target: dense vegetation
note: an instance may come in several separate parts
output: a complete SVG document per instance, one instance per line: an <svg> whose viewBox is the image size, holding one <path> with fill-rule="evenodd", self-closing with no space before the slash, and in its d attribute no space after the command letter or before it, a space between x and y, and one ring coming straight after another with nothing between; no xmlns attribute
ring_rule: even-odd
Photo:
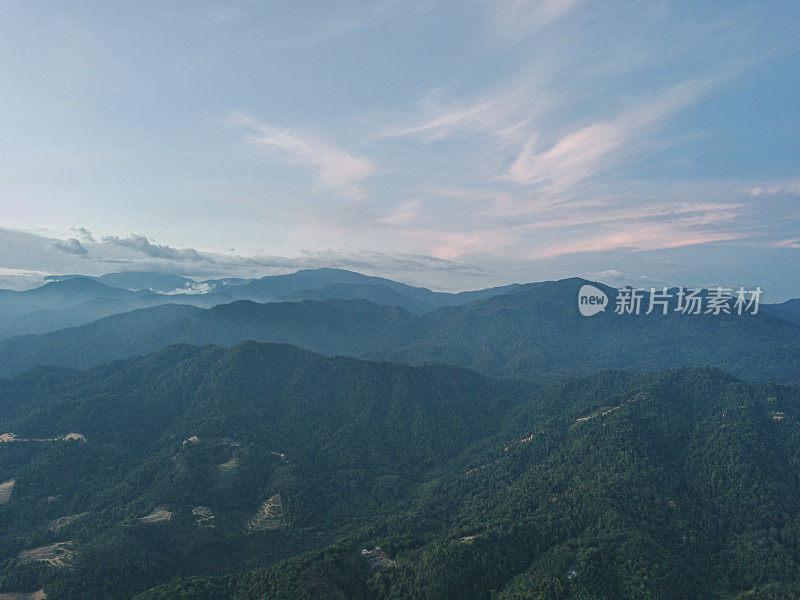
<svg viewBox="0 0 800 600"><path fill-rule="evenodd" d="M0 382L0 430L28 438L48 438L78 431L88 441L0 442L0 482L16 479L10 502L0 507L0 590L33 590L43 585L50 598L227 599L536 599L609 600L706 598L724 600L795 598L800 594L800 390L785 385L748 386L716 369L675 369L642 376L610 370L582 379L568 379L543 387L497 381L451 366L416 367L325 357L287 346L246 343L233 348L174 346L154 354L82 371L42 368ZM16 563L22 550L75 539L71 568ZM246 532L260 504L278 493L283 501L283 520L269 530ZM213 510L215 528L199 527L190 509L201 504ZM138 520L159 505L173 514L170 521L148 524ZM52 519L92 511L56 532L47 528Z"/></svg>
<svg viewBox="0 0 800 600"><path fill-rule="evenodd" d="M461 365L489 375L531 380L588 374L609 367L642 372L678 366L715 366L753 383L771 381L789 383L800 381L800 326L765 310L756 315L683 315L672 310L667 314L616 315L611 308L590 318L581 317L577 309L577 291L586 281L572 279L529 285L460 306L445 307L418 316L398 307L384 306L361 300L307 301L263 304L241 301L204 309L162 306L114 316L84 326L43 335L19 337L0 342L0 375L18 373L42 363L83 369L113 359L151 352L173 343L233 345L246 340L290 343L319 352L418 364L436 362ZM613 305L614 291L606 288Z"/></svg>

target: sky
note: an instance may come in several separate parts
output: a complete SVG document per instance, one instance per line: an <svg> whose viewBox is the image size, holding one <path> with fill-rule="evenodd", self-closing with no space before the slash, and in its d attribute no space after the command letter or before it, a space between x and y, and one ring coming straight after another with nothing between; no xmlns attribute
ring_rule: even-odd
<svg viewBox="0 0 800 600"><path fill-rule="evenodd" d="M0 287L34 286L44 275L154 269L195 277L260 276L303 268L342 267L442 290L476 289L500 284L580 276L614 285L760 286L771 302L800 296L800 10L796 2L630 2L575 0L344 1L116 2L0 1Z"/></svg>

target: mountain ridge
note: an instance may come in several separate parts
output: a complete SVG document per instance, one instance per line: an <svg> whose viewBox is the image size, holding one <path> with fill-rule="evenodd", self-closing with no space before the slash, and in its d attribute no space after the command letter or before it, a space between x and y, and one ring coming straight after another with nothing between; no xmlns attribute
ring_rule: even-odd
<svg viewBox="0 0 800 600"><path fill-rule="evenodd" d="M364 300L328 300L262 304L244 300L186 313L162 311L155 325L149 322L147 309L116 320L100 320L87 327L0 342L0 375L7 375L41 363L69 366L87 366L107 359L149 352L174 342L231 346L245 340L290 343L327 354L338 354L416 364L435 362L456 364L491 375L530 380L584 374L597 369L618 368L642 372L677 366L715 365L751 381L797 382L800 362L800 327L769 312L752 315L680 315L671 310L666 314L617 315L610 309L587 319L577 312L577 291L587 280L573 279L520 286L511 292L453 307L443 307L419 316L398 307L381 306ZM145 335L136 329L135 320L142 319ZM606 291L613 302L614 289L596 284ZM87 335L94 346L85 352Z"/></svg>

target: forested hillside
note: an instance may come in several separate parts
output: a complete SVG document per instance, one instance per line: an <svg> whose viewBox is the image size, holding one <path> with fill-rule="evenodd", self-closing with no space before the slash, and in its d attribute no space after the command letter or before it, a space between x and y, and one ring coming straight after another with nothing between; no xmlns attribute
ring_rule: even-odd
<svg viewBox="0 0 800 600"><path fill-rule="evenodd" d="M0 389L0 429L18 438L0 443L0 482L11 482L1 509L0 591L30 591L43 586L49 598L208 598L487 599L794 598L800 590L800 523L795 512L800 500L800 391L793 386L748 386L715 369L675 369L644 376L608 371L539 388L496 381L453 367L416 367L325 357L287 346L248 343L231 348L175 346L154 354L80 372L48 368L3 380Z"/></svg>
<svg viewBox="0 0 800 600"><path fill-rule="evenodd" d="M261 565L325 544L380 518L392 518L405 512L425 474L441 469L463 449L496 432L525 397L523 387L493 381L454 367L415 367L327 358L287 346L265 346L248 343L232 348L175 346L145 357L107 365L83 373L41 368L0 384L0 431L17 436L0 443L0 482L13 482L8 502L0 508L2 590L12 590L45 584L52 598L95 598L111 592L119 599L180 574L209 573ZM70 569L50 568L36 561L18 565L21 552L75 539L76 554L68 553ZM258 513L277 494L283 517L275 519ZM209 507L214 527L199 527L192 509ZM55 532L49 526L58 518L86 515ZM70 433L78 433L87 441L62 439Z"/></svg>

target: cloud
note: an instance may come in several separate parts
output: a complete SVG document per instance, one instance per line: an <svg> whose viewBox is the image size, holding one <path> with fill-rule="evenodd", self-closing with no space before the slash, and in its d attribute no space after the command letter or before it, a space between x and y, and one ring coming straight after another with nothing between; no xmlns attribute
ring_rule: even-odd
<svg viewBox="0 0 800 600"><path fill-rule="evenodd" d="M421 115L413 122L392 127L383 133L382 137L397 137L418 136L428 141L437 141L449 136L501 131L507 129L505 125L511 109L509 99L496 97L479 99L471 103L457 105L443 106L429 100L423 101L420 106Z"/></svg>
<svg viewBox="0 0 800 600"><path fill-rule="evenodd" d="M344 252L331 249L317 251L300 250L295 257L289 257L270 255L239 257L240 263L261 267L298 269L327 267L357 269L375 273L390 274L394 272L433 271L469 274L484 274L485 272L477 265L444 259L435 256L403 253L394 254L372 251L362 251Z"/></svg>
<svg viewBox="0 0 800 600"><path fill-rule="evenodd" d="M105 243L114 246L136 250L150 257L170 260L200 262L215 262L209 256L200 254L198 251L192 248L178 249L165 245L152 244L144 235L131 234L128 238L123 238L116 236L106 236L101 239Z"/></svg>
<svg viewBox="0 0 800 600"><path fill-rule="evenodd" d="M168 295L199 295L211 292L212 288L210 284L203 282L187 282L185 286L174 289L174 290L162 293Z"/></svg>
<svg viewBox="0 0 800 600"><path fill-rule="evenodd" d="M88 250L82 245L78 239L74 238L70 238L66 240L57 240L52 243L52 247L61 252L81 256L85 256L88 254Z"/></svg>
<svg viewBox="0 0 800 600"><path fill-rule="evenodd" d="M87 229L83 227L74 227L69 230L76 232L81 237L84 242L94 243L95 239L92 233Z"/></svg>
<svg viewBox="0 0 800 600"><path fill-rule="evenodd" d="M418 200L409 200L396 206L387 214L381 217L375 218L375 223L380 224L398 226L407 225L417 220L421 217L422 201Z"/></svg>
<svg viewBox="0 0 800 600"><path fill-rule="evenodd" d="M731 232L685 231L668 224L651 224L623 230L561 242L535 251L528 255L527 259L543 259L578 253L591 253L622 249L633 250L656 250L669 249L741 239L743 235Z"/></svg>
<svg viewBox="0 0 800 600"><path fill-rule="evenodd" d="M602 271L586 273L583 276L588 279L616 287L623 287L624 285L643 286L647 285L664 284L663 280L653 278L646 275L635 275L616 269L607 269Z"/></svg>
<svg viewBox="0 0 800 600"><path fill-rule="evenodd" d="M625 112L611 120L601 120L568 133L547 149L539 149L537 136L533 136L527 140L522 150L506 173L505 179L519 185L530 186L542 184L548 189L555 192L564 191L580 181L601 173L617 165L631 150L631 145L651 131L654 126L704 97L719 83L720 77L714 76L709 78L686 81L670 88L650 100Z"/></svg>
<svg viewBox="0 0 800 600"><path fill-rule="evenodd" d="M758 197L764 195L774 195L779 194L796 195L800 195L800 179L782 182L764 187L755 187L747 190L747 193L754 197Z"/></svg>
<svg viewBox="0 0 800 600"><path fill-rule="evenodd" d="M82 256L80 271L76 271L75 256L56 249L53 244L65 241L37 233L0 228L0 255L7 261L7 266L0 267L0 275L15 279L14 287L30 287L26 279L39 283L46 274L80 273L88 275L98 275L122 269L167 272L195 278L246 277L259 277L269 274L285 273L298 269L310 269L326 267L352 269L369 274L385 276L403 280L405 274L416 284L415 277L430 278L439 286L449 284L461 290L458 281L465 277L483 279L488 273L475 263L457 260L448 260L428 254L400 252L394 253L363 250L356 251L324 250L299 250L293 255L286 255L215 253L199 252L194 249L177 249L170 246L152 243L146 236L133 234L128 237L110 236L98 237L100 241L92 247L92 255L84 261ZM174 293L198 293L204 290L199 288L180 288Z"/></svg>
<svg viewBox="0 0 800 600"><path fill-rule="evenodd" d="M249 143L266 153L277 153L287 162L308 168L313 171L320 186L341 190L353 196L362 196L364 191L357 185L375 173L375 167L369 159L351 154L349 151L326 140L314 133L297 129L281 128L270 126L241 113L234 113L225 121L244 130Z"/></svg>
<svg viewBox="0 0 800 600"><path fill-rule="evenodd" d="M48 273L45 271L33 271L18 269L0 267L0 289L9 289L19 291L37 287L45 283L45 277ZM0 237L2 234L2 230L0 230Z"/></svg>
<svg viewBox="0 0 800 600"><path fill-rule="evenodd" d="M519 143L530 135L530 128L539 118L556 105L553 92L543 90L540 73L535 68L529 67L511 81L487 92L478 93L466 98L452 97L438 90L429 93L417 103L412 112L398 123L384 127L377 139L405 137L414 137L426 142L435 142L448 138L489 137L501 143Z"/></svg>

